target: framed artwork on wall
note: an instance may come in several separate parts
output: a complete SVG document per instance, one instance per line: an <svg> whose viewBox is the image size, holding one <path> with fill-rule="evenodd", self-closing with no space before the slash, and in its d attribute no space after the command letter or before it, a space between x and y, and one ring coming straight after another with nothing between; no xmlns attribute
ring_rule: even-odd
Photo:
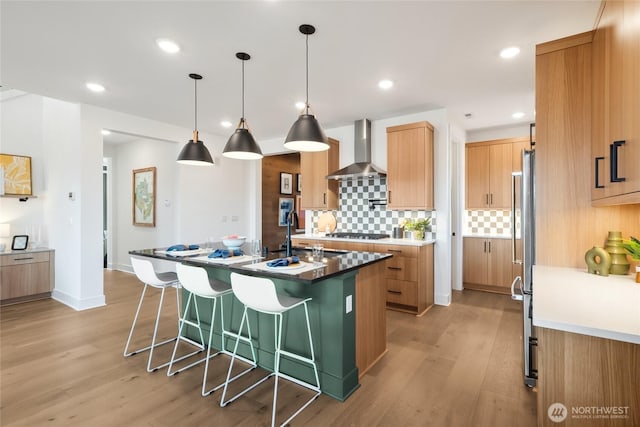
<svg viewBox="0 0 640 427"><path fill-rule="evenodd" d="M25 156L6 154L0 154L0 168L3 172L0 181L4 183L0 192L1 195L32 196L32 180L31 157Z"/></svg>
<svg viewBox="0 0 640 427"><path fill-rule="evenodd" d="M293 194L293 174L289 173L281 172L280 175L280 193L283 194L289 194L289 195Z"/></svg>
<svg viewBox="0 0 640 427"><path fill-rule="evenodd" d="M133 206L133 225L138 226L155 227L156 183L156 167L151 167L147 168L133 170L133 186L132 190Z"/></svg>
<svg viewBox="0 0 640 427"><path fill-rule="evenodd" d="M294 210L294 198L279 198L278 211L278 226L287 226L287 219L289 212Z"/></svg>

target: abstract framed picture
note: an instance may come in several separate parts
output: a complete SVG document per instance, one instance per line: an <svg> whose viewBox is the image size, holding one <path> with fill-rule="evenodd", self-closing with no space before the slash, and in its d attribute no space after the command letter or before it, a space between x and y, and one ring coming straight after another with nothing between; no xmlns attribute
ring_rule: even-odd
<svg viewBox="0 0 640 427"><path fill-rule="evenodd" d="M151 167L147 168L133 170L133 186L132 190L133 214L133 225L138 226L155 227L156 195L156 167Z"/></svg>
<svg viewBox="0 0 640 427"><path fill-rule="evenodd" d="M279 198L278 211L278 226L287 226L287 219L290 212L294 210L294 198Z"/></svg>
<svg viewBox="0 0 640 427"><path fill-rule="evenodd" d="M31 157L25 156L6 154L0 154L0 169L2 172L2 179L0 179L4 184L0 190L0 194L5 195L28 196L32 196L32 178Z"/></svg>
<svg viewBox="0 0 640 427"><path fill-rule="evenodd" d="M282 194L286 194L290 195L293 194L293 174L289 173L281 172L280 175L280 193Z"/></svg>

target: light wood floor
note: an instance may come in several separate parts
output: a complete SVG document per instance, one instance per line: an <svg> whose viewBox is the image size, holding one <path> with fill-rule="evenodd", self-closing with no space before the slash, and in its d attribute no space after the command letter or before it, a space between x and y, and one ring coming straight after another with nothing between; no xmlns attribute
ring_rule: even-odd
<svg viewBox="0 0 640 427"><path fill-rule="evenodd" d="M202 425L239 426L269 425L273 382L267 382L227 407L219 408L220 391L205 398L200 397L202 367L195 367L169 379L163 371L147 374L145 353L125 359L122 352L142 286L131 274L105 271L105 292L108 306L79 313L51 299L5 307L1 309L0 426L198 426ZM422 318L388 311L388 354L361 379L361 387L344 403L323 395L294 420L293 425L328 426L534 426L536 417L535 394L521 383L521 307L507 296L472 291L454 292L453 303L448 307L435 306ZM295 409L291 406L307 397L306 391L282 381L280 391L278 420L282 421ZM217 382L225 377L228 358L221 356L213 360L210 379ZM155 306L142 306L145 313L141 330L151 331ZM161 328L165 337L176 331L168 311ZM166 308L175 310L175 295L170 293ZM157 354L167 358L171 345ZM250 374L256 376L262 373L258 370Z"/></svg>

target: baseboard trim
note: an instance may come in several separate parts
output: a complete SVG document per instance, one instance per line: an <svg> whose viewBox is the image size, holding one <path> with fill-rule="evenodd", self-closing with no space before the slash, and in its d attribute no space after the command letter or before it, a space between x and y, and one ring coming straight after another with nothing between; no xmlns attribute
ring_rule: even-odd
<svg viewBox="0 0 640 427"><path fill-rule="evenodd" d="M90 298L84 299L79 299L75 297L56 289L54 289L52 293L51 298L68 306L72 308L77 311L81 311L95 308L105 306L106 302L104 294Z"/></svg>

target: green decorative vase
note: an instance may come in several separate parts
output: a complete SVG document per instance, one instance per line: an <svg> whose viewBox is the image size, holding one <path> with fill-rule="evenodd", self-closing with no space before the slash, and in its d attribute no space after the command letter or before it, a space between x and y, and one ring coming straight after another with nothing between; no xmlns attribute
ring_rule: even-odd
<svg viewBox="0 0 640 427"><path fill-rule="evenodd" d="M631 266L627 258L627 253L622 245L623 241L621 232L610 231L608 234L608 238L605 243L605 249L611 256L611 261L610 274L623 275L627 275Z"/></svg>

